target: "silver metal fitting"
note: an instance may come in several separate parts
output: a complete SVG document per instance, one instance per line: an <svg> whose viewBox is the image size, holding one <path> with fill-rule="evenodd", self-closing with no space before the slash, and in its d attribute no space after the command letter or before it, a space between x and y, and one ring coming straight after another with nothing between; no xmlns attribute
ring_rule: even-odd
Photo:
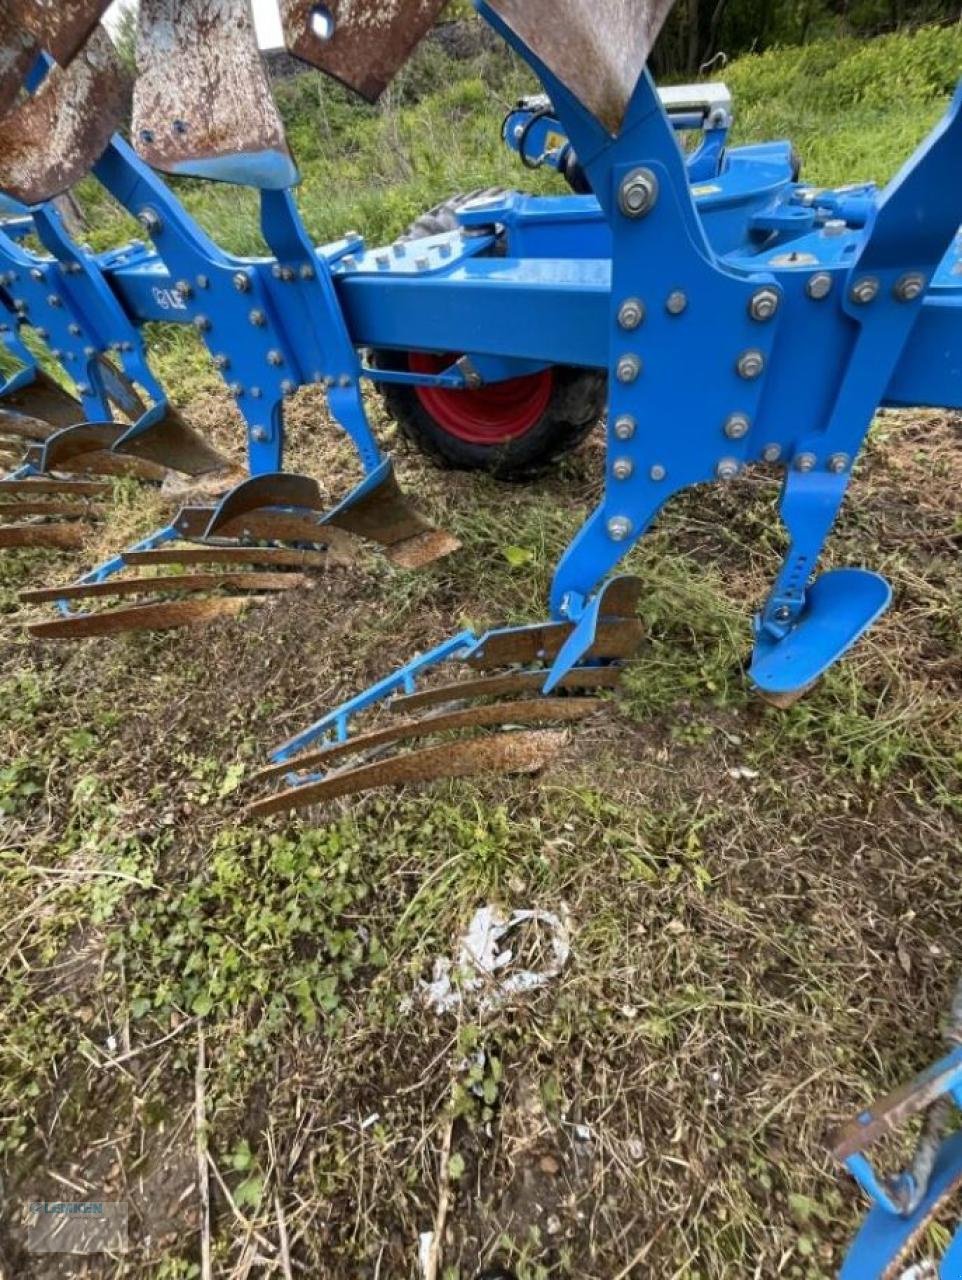
<svg viewBox="0 0 962 1280"><path fill-rule="evenodd" d="M850 465L850 459L848 455L844 453L837 453L830 456L827 463L827 468L829 472L836 475L845 473L848 469Z"/></svg>
<svg viewBox="0 0 962 1280"><path fill-rule="evenodd" d="M204 290L208 289L210 284L209 277L203 273L196 275L195 280L197 288Z"/></svg>
<svg viewBox="0 0 962 1280"><path fill-rule="evenodd" d="M55 309L62 306L62 299L57 293L52 293L46 299L47 303L50 307Z"/></svg>
<svg viewBox="0 0 962 1280"><path fill-rule="evenodd" d="M739 474L741 467L740 463L737 459L731 458L722 458L718 463L716 467L716 475L719 479L727 481L735 478Z"/></svg>
<svg viewBox="0 0 962 1280"><path fill-rule="evenodd" d="M765 365L765 356L759 349L748 349L739 357L736 368L740 377L746 380L755 380L763 373Z"/></svg>
<svg viewBox="0 0 962 1280"><path fill-rule="evenodd" d="M280 350L273 349L268 351L266 358L268 363L269 364L276 367L284 363L284 358Z"/></svg>
<svg viewBox="0 0 962 1280"><path fill-rule="evenodd" d="M177 293L181 295L185 299L192 298L194 291L193 287L188 280L180 280L175 283L174 288Z"/></svg>
<svg viewBox="0 0 962 1280"><path fill-rule="evenodd" d="M670 293L666 301L666 309L670 315L679 316L684 313L688 305L688 299L686 294L680 290L676 290Z"/></svg>
<svg viewBox="0 0 962 1280"><path fill-rule="evenodd" d="M300 277L305 280L313 280L316 275L315 267L309 263L303 263L299 270Z"/></svg>
<svg viewBox="0 0 962 1280"><path fill-rule="evenodd" d="M813 471L817 464L817 458L815 454L810 452L804 452L797 455L794 461L794 465L796 470L802 473L807 473Z"/></svg>
<svg viewBox="0 0 962 1280"><path fill-rule="evenodd" d="M265 443L269 438L267 430L261 426L257 426L252 429L251 434L252 439L258 443Z"/></svg>
<svg viewBox="0 0 962 1280"><path fill-rule="evenodd" d="M859 305L868 305L876 299L880 290L880 282L877 277L867 276L856 281L851 290L850 295L851 301Z"/></svg>
<svg viewBox="0 0 962 1280"><path fill-rule="evenodd" d="M82 332L81 326L75 322L68 325L68 331L71 336L80 336Z"/></svg>
<svg viewBox="0 0 962 1280"><path fill-rule="evenodd" d="M262 391L260 387L256 386L252 386L250 390L250 394L253 399L260 399L262 396Z"/></svg>
<svg viewBox="0 0 962 1280"><path fill-rule="evenodd" d="M30 269L29 274L33 280L39 282L44 279L44 273L40 268L34 267Z"/></svg>
<svg viewBox="0 0 962 1280"><path fill-rule="evenodd" d="M752 319L759 322L766 322L772 319L777 312L781 301L779 292L770 287L760 288L752 297L749 306L749 313Z"/></svg>
<svg viewBox="0 0 962 1280"><path fill-rule="evenodd" d="M263 310L254 308L249 314L249 322L256 327L263 327L266 322L266 316Z"/></svg>
<svg viewBox="0 0 962 1280"><path fill-rule="evenodd" d="M776 609L774 613L774 617L776 621L783 623L790 622L792 615L790 606L784 605Z"/></svg>
<svg viewBox="0 0 962 1280"><path fill-rule="evenodd" d="M781 459L782 453L782 449L780 445L776 443L772 443L765 446L762 451L762 458L767 463L776 463Z"/></svg>
<svg viewBox="0 0 962 1280"><path fill-rule="evenodd" d="M238 292L245 293L251 289L251 281L247 273L241 271L234 273L233 280L233 286Z"/></svg>
<svg viewBox="0 0 962 1280"><path fill-rule="evenodd" d="M621 356L618 361L616 369L616 375L619 382L623 384L630 384L635 382L641 374L642 368L642 362L639 356L632 353Z"/></svg>
<svg viewBox="0 0 962 1280"><path fill-rule="evenodd" d="M825 237L835 238L845 234L848 229L848 224L842 219L829 219L823 224L822 233Z"/></svg>
<svg viewBox="0 0 962 1280"><path fill-rule="evenodd" d="M143 228L152 236L158 235L163 227L162 219L152 208L146 207L141 209L137 216L138 221Z"/></svg>
<svg viewBox="0 0 962 1280"><path fill-rule="evenodd" d="M243 385L238 382L232 382L229 386L229 390L234 397L237 398L241 397L244 393Z"/></svg>
<svg viewBox="0 0 962 1280"><path fill-rule="evenodd" d="M194 326L198 331L203 332L210 330L212 326L209 318L204 315L197 315L193 321Z"/></svg>
<svg viewBox="0 0 962 1280"><path fill-rule="evenodd" d="M667 477L667 469L661 464L654 464L650 469L649 475L651 480L655 482L661 482Z"/></svg>
<svg viewBox="0 0 962 1280"><path fill-rule="evenodd" d="M612 465L612 472L615 478L620 481L626 480L630 478L634 471L634 464L630 458L617 458Z"/></svg>
<svg viewBox="0 0 962 1280"><path fill-rule="evenodd" d="M641 167L628 174L622 183L619 193L619 207L625 216L631 218L639 218L648 214L657 202L659 191L658 178L649 168Z"/></svg>
<svg viewBox="0 0 962 1280"><path fill-rule="evenodd" d="M635 418L630 415L621 415L617 419L614 425L614 433L616 438L620 441L626 441L631 440L634 436L636 431L637 425Z"/></svg>
<svg viewBox="0 0 962 1280"><path fill-rule="evenodd" d="M230 367L230 359L225 354L216 354L213 358L214 365L217 369L222 371Z"/></svg>
<svg viewBox="0 0 962 1280"><path fill-rule="evenodd" d="M284 396L292 396L297 389L297 385L292 379L284 379L281 383L281 391Z"/></svg>
<svg viewBox="0 0 962 1280"><path fill-rule="evenodd" d="M622 516L616 516L609 520L607 526L607 531L611 540L615 542L622 542L628 539L631 535L633 528L632 522L629 518Z"/></svg>
<svg viewBox="0 0 962 1280"><path fill-rule="evenodd" d="M638 329L645 320L645 306L639 298L629 298L622 303L618 315L618 323L623 330L632 331Z"/></svg>
<svg viewBox="0 0 962 1280"><path fill-rule="evenodd" d="M926 278L919 273L908 273L898 280L893 291L896 299L901 302L911 302L916 300L924 293L926 286Z"/></svg>
<svg viewBox="0 0 962 1280"><path fill-rule="evenodd" d="M749 418L743 413L732 413L726 421L724 428L724 434L728 439L737 440L743 439L749 433L751 424Z"/></svg>
<svg viewBox="0 0 962 1280"><path fill-rule="evenodd" d="M829 272L821 271L812 275L806 283L806 292L809 298L819 301L824 299L831 293L833 286L833 277Z"/></svg>

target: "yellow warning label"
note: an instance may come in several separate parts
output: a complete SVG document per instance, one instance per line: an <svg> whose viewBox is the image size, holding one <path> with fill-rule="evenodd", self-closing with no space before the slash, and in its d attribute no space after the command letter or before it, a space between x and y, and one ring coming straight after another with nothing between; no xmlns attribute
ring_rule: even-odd
<svg viewBox="0 0 962 1280"><path fill-rule="evenodd" d="M721 192L722 188L717 185L703 185L692 187L692 194L697 198Z"/></svg>
<svg viewBox="0 0 962 1280"><path fill-rule="evenodd" d="M545 150L549 152L559 150L567 143L567 139L565 135L555 132L550 132L546 135L545 144Z"/></svg>

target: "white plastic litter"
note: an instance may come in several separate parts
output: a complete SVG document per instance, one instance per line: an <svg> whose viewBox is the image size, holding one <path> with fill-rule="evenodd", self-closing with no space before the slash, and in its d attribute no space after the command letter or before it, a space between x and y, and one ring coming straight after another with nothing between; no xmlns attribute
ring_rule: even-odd
<svg viewBox="0 0 962 1280"><path fill-rule="evenodd" d="M469 997L475 997L478 1012L487 1012L516 997L537 990L560 974L570 955L569 931L563 921L553 913L537 910L518 910L506 919L496 907L486 905L476 912L462 940L457 961L442 957L435 961L433 982L421 984L423 1002L438 1013L446 1013L461 1007ZM526 922L536 922L549 931L551 940L551 960L541 971L524 970L504 973L513 960L513 951L509 948L501 949L502 939ZM460 970L461 980L456 986L452 977L455 969Z"/></svg>

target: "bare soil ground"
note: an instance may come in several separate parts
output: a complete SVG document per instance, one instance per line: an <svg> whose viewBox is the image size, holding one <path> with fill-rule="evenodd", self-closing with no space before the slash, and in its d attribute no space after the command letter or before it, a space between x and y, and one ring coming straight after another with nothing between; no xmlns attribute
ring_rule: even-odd
<svg viewBox="0 0 962 1280"><path fill-rule="evenodd" d="M246 770L311 717L459 627L542 617L551 564L597 496L602 440L597 436L555 473L524 489L432 470L382 427L405 484L432 517L461 536L464 551L418 575L392 569L371 550L299 593L200 632L40 646L17 629L16 589L57 579L157 523L159 499L128 492L86 555L54 565L34 553L7 554L0 567L0 863L5 891L0 906L0 1142L4 1163L0 1271L12 1277L188 1277L200 1274L198 1144L211 1186L214 1274L380 1280L418 1276L418 1239L444 1219L438 1276L467 1280L498 1264L519 1279L831 1277L863 1206L824 1148L831 1126L934 1059L962 942L962 637L959 421L943 415L884 414L832 545L832 562L877 567L896 587L893 611L834 673L787 713L752 699L740 668L750 646L749 622L782 547L771 479L760 475L679 500L628 566L647 583L641 607L647 637L620 698L578 733L539 779L457 783L372 797L253 829L237 823ZM436 957L451 956L473 912L484 903L551 910L569 922L572 951L563 973L538 993L483 1017L468 997L459 1014L435 1015L417 1000ZM127 1200L131 1250L121 1258L29 1255L20 1210L33 1198ZM326 428L318 397L305 392L291 411L292 467L314 473L335 497L351 480L350 454ZM228 448L239 438L226 396L191 403L190 418ZM203 1038L205 1131L196 1133L196 1064Z"/></svg>

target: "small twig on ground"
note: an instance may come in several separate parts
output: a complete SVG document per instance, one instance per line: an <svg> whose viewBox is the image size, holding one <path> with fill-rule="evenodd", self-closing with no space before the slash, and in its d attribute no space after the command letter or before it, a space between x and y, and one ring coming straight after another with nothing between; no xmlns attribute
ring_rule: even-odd
<svg viewBox="0 0 962 1280"><path fill-rule="evenodd" d="M207 1157L208 1166L237 1221L252 1238L266 1251L273 1253L277 1251L276 1247L271 1241L255 1228L254 1224L247 1218L237 1205L216 1164L208 1150Z"/></svg>
<svg viewBox="0 0 962 1280"><path fill-rule="evenodd" d="M428 1254L424 1280L437 1280L441 1261L442 1243L450 1200L450 1191L449 1168L455 1118L452 1113L447 1123L442 1143L439 1177L440 1189L434 1224L433 1237Z"/></svg>
<svg viewBox="0 0 962 1280"><path fill-rule="evenodd" d="M202 1020L198 1025L198 1039L195 1078L195 1128L198 1183L201 1212L201 1280L212 1280L212 1269L210 1227L210 1200L207 1153L205 1079L206 1067L204 1030Z"/></svg>

